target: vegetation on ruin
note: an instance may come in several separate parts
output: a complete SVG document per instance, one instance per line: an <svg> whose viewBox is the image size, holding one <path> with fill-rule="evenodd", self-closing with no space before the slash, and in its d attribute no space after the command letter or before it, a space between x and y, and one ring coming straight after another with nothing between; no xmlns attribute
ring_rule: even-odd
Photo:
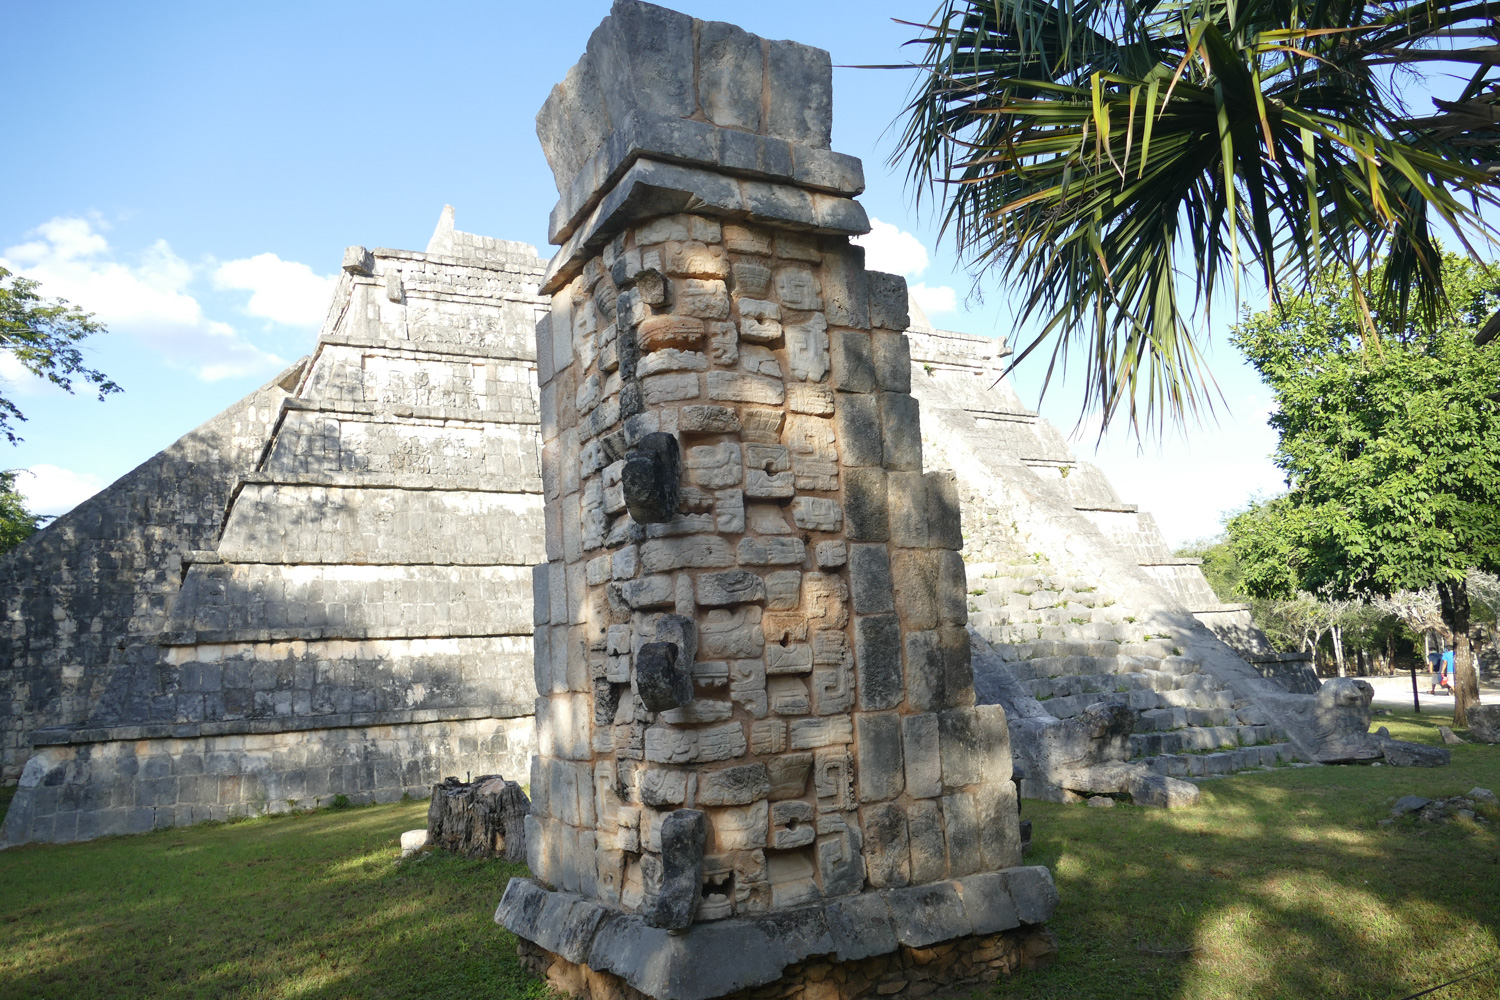
<svg viewBox="0 0 1500 1000"><path fill-rule="evenodd" d="M1051 924L1063 946L1052 969L1016 977L978 995L1069 1000L1092 997L1203 1000L1328 997L1391 999L1500 958L1500 814L1490 811L1491 824L1421 827L1410 821L1379 827L1395 795L1452 795L1478 785L1500 790L1500 752L1492 746L1454 746L1452 765L1435 770L1362 767L1287 768L1205 782L1201 807L1171 812L1124 805L1108 810L1025 802L1022 813L1036 824L1029 862L1052 868L1063 899ZM425 802L330 810L67 845L33 845L0 852L0 998L303 998L313 1000L428 998L543 1000L547 993L516 961L514 939L491 922L504 882L521 867L434 854L398 864L398 834L424 824ZM1382 717L1395 736L1435 744L1440 715ZM1500 990L1500 973L1493 972L1437 994L1445 1000L1479 1000Z"/></svg>
<svg viewBox="0 0 1500 1000"><path fill-rule="evenodd" d="M1367 335L1354 285L1347 279L1320 281L1313 290L1243 320L1233 338L1274 395L1270 424L1280 437L1273 460L1286 474L1289 491L1280 497L1256 504L1227 523L1246 591L1258 597L1290 598L1302 591L1333 600L1366 599L1433 587L1457 655L1455 717L1464 725L1467 707L1478 700L1478 680L1469 640L1471 612L1467 583L1469 571L1500 572L1500 402L1494 398L1500 381L1500 352L1474 344L1475 335L1500 302L1500 271L1446 253L1441 264L1449 301L1433 318L1375 309L1379 339Z"/></svg>
<svg viewBox="0 0 1500 1000"><path fill-rule="evenodd" d="M1366 330L1375 331L1373 308L1430 317L1442 308L1446 292L1435 236L1451 231L1478 252L1490 233L1480 213L1494 198L1497 90L1492 75L1500 59L1489 9L1484 3L1287 4L1248 0L1105 0L944 0L915 38L921 69L897 153L920 197L934 193L946 234L979 278L994 270L1017 292L1021 316L1037 320L1039 332L1015 359L1050 343L1052 372L1071 360L1086 371L1084 407L1136 424L1182 419L1210 402L1214 391L1195 337L1216 296L1254 280L1273 303L1335 275L1352 283Z"/></svg>
<svg viewBox="0 0 1500 1000"><path fill-rule="evenodd" d="M0 555L10 551L37 531L50 517L34 514L27 509L24 498L16 484L17 477L25 470L7 470L0 473Z"/></svg>
<svg viewBox="0 0 1500 1000"><path fill-rule="evenodd" d="M88 366L79 344L88 337L105 332L105 327L91 315L61 299L45 299L38 293L39 283L0 267L0 348L31 374L71 393L77 381L93 387L102 401L107 394L121 391L120 387L103 373ZM12 400L0 393L0 433L13 444L19 440L15 424L27 419Z"/></svg>

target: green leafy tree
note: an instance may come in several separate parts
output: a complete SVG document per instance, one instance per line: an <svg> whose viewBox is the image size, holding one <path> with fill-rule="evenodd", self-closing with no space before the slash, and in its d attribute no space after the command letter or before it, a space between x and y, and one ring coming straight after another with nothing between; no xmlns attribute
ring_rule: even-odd
<svg viewBox="0 0 1500 1000"><path fill-rule="evenodd" d="M1086 367L1084 407L1149 425L1199 410L1214 394L1194 334L1193 317L1230 286L1253 274L1274 302L1335 276L1344 283L1367 334L1380 329L1374 310L1401 326L1412 311L1431 322L1443 307L1445 290L1434 233L1450 230L1477 244L1488 231L1479 210L1497 199L1492 173L1500 133L1493 8L1481 2L1293 3L1250 0L944 0L913 42L925 51L897 154L919 192L936 189L944 228L977 275L995 268L1041 330L1015 361L1051 342L1049 375L1074 357ZM1406 100L1433 92L1436 113L1413 112Z"/></svg>
<svg viewBox="0 0 1500 1000"><path fill-rule="evenodd" d="M1427 322L1376 309L1375 320L1385 335L1377 344L1366 340L1357 297L1348 281L1328 281L1274 309L1247 317L1233 337L1273 392L1277 408L1269 421L1280 435L1275 460L1288 476L1288 494L1256 505L1230 521L1227 528L1243 567L1248 592L1282 597L1302 588L1330 600L1436 588L1457 658L1455 723L1466 726L1468 706L1478 701L1477 679L1469 638L1468 570L1495 573L1500 567L1500 406L1490 396L1500 378L1500 353L1475 347L1473 335L1500 303L1500 271L1445 254L1442 278L1453 306Z"/></svg>
<svg viewBox="0 0 1500 1000"><path fill-rule="evenodd" d="M0 268L0 349L8 352L30 372L71 393L77 380L93 386L101 400L108 394L120 391L120 387L101 372L87 366L78 344L87 337L106 330L93 316L60 299L46 300L37 293L38 283ZM13 444L20 441L14 424L27 419L13 401L0 394L0 432Z"/></svg>
<svg viewBox="0 0 1500 1000"><path fill-rule="evenodd" d="M16 487L16 482L21 470L0 471L0 555L9 552L33 534L50 517L31 513L26 507L24 498Z"/></svg>

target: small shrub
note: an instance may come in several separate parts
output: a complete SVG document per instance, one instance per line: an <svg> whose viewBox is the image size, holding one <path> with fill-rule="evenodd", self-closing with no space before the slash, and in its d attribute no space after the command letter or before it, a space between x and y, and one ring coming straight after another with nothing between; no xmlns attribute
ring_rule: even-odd
<svg viewBox="0 0 1500 1000"><path fill-rule="evenodd" d="M329 804L329 808L334 809L348 809L352 804L347 795L343 794L336 794Z"/></svg>

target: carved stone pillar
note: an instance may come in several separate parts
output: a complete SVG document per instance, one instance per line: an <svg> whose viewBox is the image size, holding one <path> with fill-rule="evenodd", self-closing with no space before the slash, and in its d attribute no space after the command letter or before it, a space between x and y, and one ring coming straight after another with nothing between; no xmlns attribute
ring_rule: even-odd
<svg viewBox="0 0 1500 1000"><path fill-rule="evenodd" d="M538 969L575 994L628 987L665 1000L702 1000L797 975L808 959L851 964L840 994L873 992L917 950L958 939L935 978L950 982L987 978L1048 951L1040 931L1057 898L1046 868L1023 868L1006 722L1000 706L974 706L957 495L950 475L923 475L919 409L910 394L905 281L867 270L849 236L867 231L860 161L829 150L832 80L827 52L621 0L538 115L538 131L559 187L550 238L561 247L543 282L553 309L538 327L547 562L535 570L538 756L533 760L527 839L532 880L512 879L497 913Z"/></svg>

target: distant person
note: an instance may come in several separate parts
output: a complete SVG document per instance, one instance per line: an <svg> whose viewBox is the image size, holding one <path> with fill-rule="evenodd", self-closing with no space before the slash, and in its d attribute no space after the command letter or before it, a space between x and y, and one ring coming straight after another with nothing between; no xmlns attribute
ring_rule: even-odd
<svg viewBox="0 0 1500 1000"><path fill-rule="evenodd" d="M1441 682L1442 670L1442 657L1439 651L1434 650L1427 655L1430 673L1430 682L1429 695L1435 695Z"/></svg>
<svg viewBox="0 0 1500 1000"><path fill-rule="evenodd" d="M1452 649L1447 649L1442 655L1442 670L1441 687L1449 695L1453 694L1453 688L1455 657Z"/></svg>

